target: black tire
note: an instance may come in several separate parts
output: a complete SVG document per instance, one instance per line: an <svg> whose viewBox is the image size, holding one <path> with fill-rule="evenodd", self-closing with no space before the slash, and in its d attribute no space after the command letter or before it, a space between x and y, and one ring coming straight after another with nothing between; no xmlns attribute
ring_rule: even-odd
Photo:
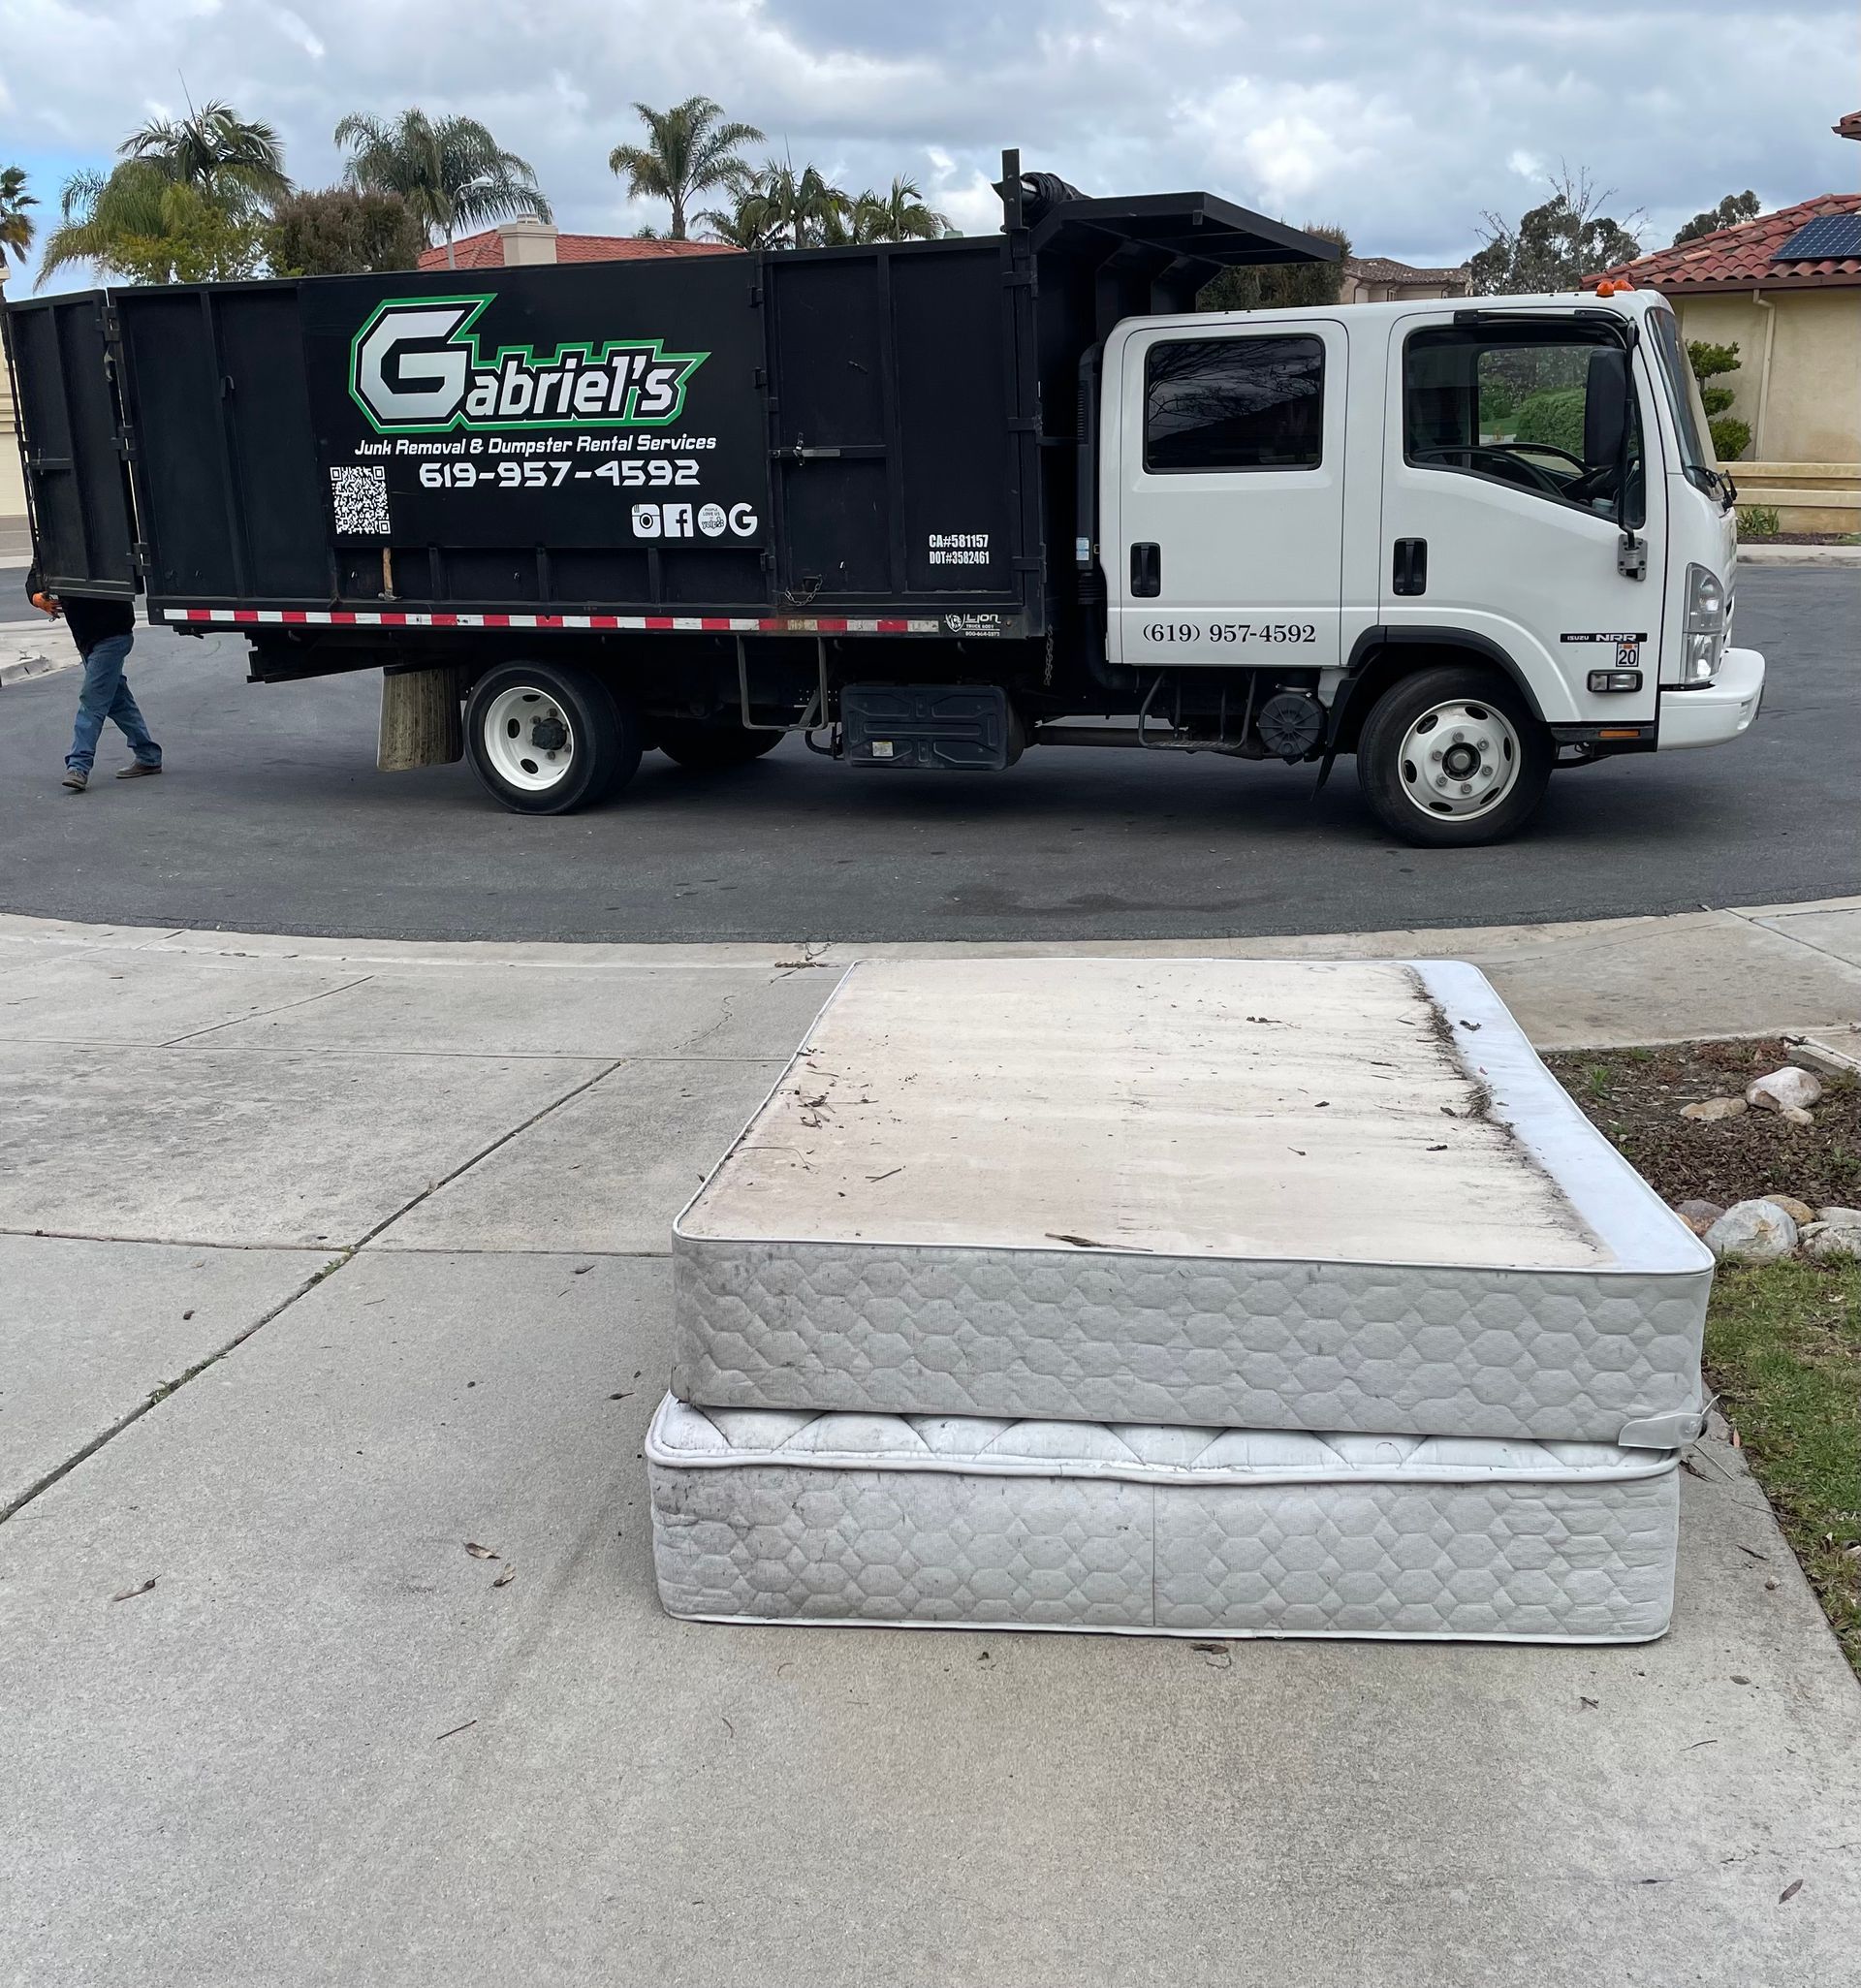
<svg viewBox="0 0 1861 1988"><path fill-rule="evenodd" d="M639 718L632 707L588 671L570 664L524 662L502 665L482 676L472 687L464 720L466 754L481 783L505 808L528 814L564 814L595 804L625 786L639 765L642 750Z"/></svg>
<svg viewBox="0 0 1861 1988"><path fill-rule="evenodd" d="M1433 667L1398 681L1377 700L1364 723L1356 748L1358 778L1364 799L1384 827L1400 838L1419 846L1468 847L1502 841L1525 826L1542 802L1556 754L1551 736L1508 679L1476 664ZM1478 764L1468 781L1453 779L1448 762L1438 769L1415 752L1404 752L1413 729L1439 709L1459 706L1469 715L1459 728L1448 715L1435 721L1443 738L1460 734L1464 749L1477 752ZM1490 781L1495 797L1482 802L1478 788Z"/></svg>
<svg viewBox="0 0 1861 1988"><path fill-rule="evenodd" d="M655 726L655 744L681 768L698 772L721 771L745 765L769 753L786 736L778 731L752 731L732 720L720 723L692 720L662 720Z"/></svg>

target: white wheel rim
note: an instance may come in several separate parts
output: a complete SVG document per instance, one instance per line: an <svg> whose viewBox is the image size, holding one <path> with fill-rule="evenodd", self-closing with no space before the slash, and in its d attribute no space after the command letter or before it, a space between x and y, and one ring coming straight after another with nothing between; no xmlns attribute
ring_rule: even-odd
<svg viewBox="0 0 1861 1988"><path fill-rule="evenodd" d="M568 775L576 757L577 740L570 714L553 696L535 686L518 685L502 691L489 702L481 720L481 736L487 759L498 776L514 788L530 793L548 792Z"/></svg>
<svg viewBox="0 0 1861 1988"><path fill-rule="evenodd" d="M1518 781L1521 759L1520 740L1513 724L1494 707L1473 699L1456 699L1435 706L1417 716L1403 738L1398 765L1403 787L1412 805L1433 818L1469 821L1490 813L1502 804Z"/></svg>

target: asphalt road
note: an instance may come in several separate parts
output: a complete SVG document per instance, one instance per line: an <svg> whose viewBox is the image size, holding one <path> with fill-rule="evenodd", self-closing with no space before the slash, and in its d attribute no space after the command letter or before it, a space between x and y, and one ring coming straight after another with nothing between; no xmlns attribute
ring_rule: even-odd
<svg viewBox="0 0 1861 1988"><path fill-rule="evenodd" d="M109 774L128 754L108 732L90 792L73 797L58 785L78 678L65 673L0 690L0 909L94 921L382 937L687 940L1198 937L1575 919L1849 894L1861 888L1861 572L1791 569L1748 573L1740 583L1739 635L1771 659L1764 713L1744 741L1715 751L1627 759L1561 774L1528 836L1493 849L1428 853L1390 843L1359 803L1348 763L1314 803L1311 770L1081 749L1036 749L1003 776L856 773L787 742L763 762L726 774L692 775L653 753L622 800L563 820L516 817L490 804L463 765L387 776L373 772L377 678L247 686L241 641L141 635L130 677L170 763L161 780L118 784Z"/></svg>

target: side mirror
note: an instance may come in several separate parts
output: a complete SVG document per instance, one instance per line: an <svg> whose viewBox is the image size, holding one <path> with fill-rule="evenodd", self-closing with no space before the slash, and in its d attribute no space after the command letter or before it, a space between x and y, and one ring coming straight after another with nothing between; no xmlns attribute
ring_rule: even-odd
<svg viewBox="0 0 1861 1988"><path fill-rule="evenodd" d="M1619 464L1628 430L1631 386L1626 354L1615 345L1594 349L1588 362L1584 417L1583 454L1586 470Z"/></svg>

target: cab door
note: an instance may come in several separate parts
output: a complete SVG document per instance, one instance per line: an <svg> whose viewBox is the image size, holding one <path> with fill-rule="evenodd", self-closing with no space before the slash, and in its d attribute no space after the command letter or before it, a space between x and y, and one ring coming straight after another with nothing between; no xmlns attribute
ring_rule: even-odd
<svg viewBox="0 0 1861 1988"><path fill-rule="evenodd" d="M1389 331L1378 620L1401 639L1445 629L1472 635L1509 662L1547 723L1646 724L1656 717L1667 521L1657 437L1636 412L1624 439L1624 354L1619 331L1576 310L1429 309L1396 319ZM1640 578L1623 549L1624 508L1618 497L1626 466L1626 509L1646 565ZM1650 406L1641 354L1628 365L1638 410ZM1655 474L1647 473L1643 449L1653 448Z"/></svg>
<svg viewBox="0 0 1861 1988"><path fill-rule="evenodd" d="M1116 528L1101 547L1111 607L1108 629L1113 659L1128 667L1265 665L1328 669L1341 662L1347 335L1341 320L1225 319L1135 325L1112 341L1118 363L1108 368L1116 400L1117 450L1106 452L1100 508Z"/></svg>

